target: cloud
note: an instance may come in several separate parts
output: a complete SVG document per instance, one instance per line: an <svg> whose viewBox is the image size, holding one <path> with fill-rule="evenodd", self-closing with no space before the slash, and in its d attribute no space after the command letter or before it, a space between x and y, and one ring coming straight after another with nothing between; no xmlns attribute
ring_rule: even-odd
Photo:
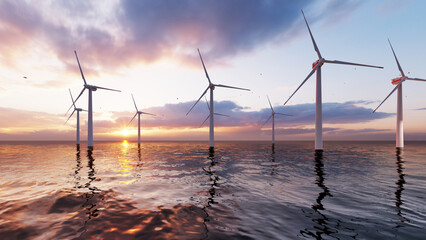
<svg viewBox="0 0 426 240"><path fill-rule="evenodd" d="M414 109L416 110L423 111L421 110L426 110L426 108L417 108L419 109Z"/></svg>
<svg viewBox="0 0 426 240"><path fill-rule="evenodd" d="M153 107L145 110L145 111L156 114L157 117L146 116L146 118L142 117L145 126L150 127L176 128L183 127L193 128L199 126L210 113L205 103L199 102L188 116L185 115L195 102L194 101L174 104L169 104L159 107ZM358 100L355 105L355 102L335 103L323 103L323 122L326 124L340 124L369 122L377 119L381 119L395 115L390 113L378 112L372 114L372 109L357 105L364 102ZM243 127L254 126L259 127L267 120L271 113L270 109L266 108L255 111L250 111L242 107L231 101L215 102L215 112L228 115L231 117L215 116L215 126L220 127ZM293 116L276 116L275 120L276 124L280 124L286 126L301 126L314 124L315 114L315 104L302 104L287 106L274 106L275 112L289 114ZM114 112L112 118L122 121L129 121L133 114L129 113L124 114L120 112Z"/></svg>
<svg viewBox="0 0 426 240"><path fill-rule="evenodd" d="M39 3L5 0L0 2L0 44L1 54L10 62L15 51L24 52L30 47L40 48L40 42L47 48L71 70L75 72L75 60L72 51L76 48L84 58L85 66L91 66L87 73L95 72L100 67L125 66L142 61L152 62L162 58L177 58L186 62L197 62L195 50L198 46L203 53L212 59L211 63L228 57L247 52L269 43L294 39L303 22L300 13L300 9L324 5L321 11L332 14L322 14L312 19L329 18L336 19L343 11L347 15L347 9L354 10L356 1L298 1L284 0L280 1L234 0L220 0L216 1L204 0L195 1L191 0L158 0L154 1L146 0L108 1L48 1Z"/></svg>

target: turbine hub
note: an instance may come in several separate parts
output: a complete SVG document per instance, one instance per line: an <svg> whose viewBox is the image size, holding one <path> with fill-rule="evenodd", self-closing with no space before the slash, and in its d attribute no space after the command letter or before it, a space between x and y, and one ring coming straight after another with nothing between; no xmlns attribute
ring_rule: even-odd
<svg viewBox="0 0 426 240"><path fill-rule="evenodd" d="M324 59L322 58L320 59L319 59L312 64L312 69L315 68L319 63L320 65L321 66L322 66L324 62Z"/></svg>
<svg viewBox="0 0 426 240"><path fill-rule="evenodd" d="M400 77L392 79L392 84L394 85L398 85L401 81L405 81L407 77L403 76L404 77Z"/></svg>
<svg viewBox="0 0 426 240"><path fill-rule="evenodd" d="M212 90L215 90L215 85L211 84L210 87Z"/></svg>

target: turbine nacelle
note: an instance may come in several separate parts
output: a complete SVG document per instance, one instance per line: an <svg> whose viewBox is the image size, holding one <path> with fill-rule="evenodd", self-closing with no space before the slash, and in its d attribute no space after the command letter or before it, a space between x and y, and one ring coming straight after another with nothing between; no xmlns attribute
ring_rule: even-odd
<svg viewBox="0 0 426 240"><path fill-rule="evenodd" d="M97 87L92 85L85 85L84 87L92 91L96 91L97 89Z"/></svg>
<svg viewBox="0 0 426 240"><path fill-rule="evenodd" d="M210 88L213 90L215 90L215 85L214 84L210 84L209 87Z"/></svg>
<svg viewBox="0 0 426 240"><path fill-rule="evenodd" d="M397 85L401 82L405 81L407 78L408 77L402 76L404 77L400 77L392 79L392 83L393 85Z"/></svg>
<svg viewBox="0 0 426 240"><path fill-rule="evenodd" d="M312 64L312 69L314 69L319 63L319 67L323 65L325 61L325 59L323 58L321 58L319 59L313 63Z"/></svg>

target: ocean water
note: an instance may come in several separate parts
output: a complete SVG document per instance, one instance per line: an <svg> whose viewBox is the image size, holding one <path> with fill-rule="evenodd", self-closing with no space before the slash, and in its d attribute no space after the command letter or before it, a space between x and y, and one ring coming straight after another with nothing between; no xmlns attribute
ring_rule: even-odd
<svg viewBox="0 0 426 240"><path fill-rule="evenodd" d="M207 142L144 142L139 149L136 143L97 142L93 152L87 151L85 146L78 152L73 142L29 142L23 143L1 142L0 150L0 239L426 239L426 142L408 142L403 152L396 153L393 142L326 142L323 156L315 156L312 142L278 142L273 152L269 142L217 142L215 154L208 153Z"/></svg>

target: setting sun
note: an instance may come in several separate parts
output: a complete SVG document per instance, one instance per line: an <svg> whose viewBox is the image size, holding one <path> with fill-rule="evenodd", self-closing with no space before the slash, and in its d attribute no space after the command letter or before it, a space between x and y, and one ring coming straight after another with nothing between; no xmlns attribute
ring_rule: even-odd
<svg viewBox="0 0 426 240"><path fill-rule="evenodd" d="M120 134L123 136L127 136L131 133L130 132L128 129L124 129L120 131Z"/></svg>

